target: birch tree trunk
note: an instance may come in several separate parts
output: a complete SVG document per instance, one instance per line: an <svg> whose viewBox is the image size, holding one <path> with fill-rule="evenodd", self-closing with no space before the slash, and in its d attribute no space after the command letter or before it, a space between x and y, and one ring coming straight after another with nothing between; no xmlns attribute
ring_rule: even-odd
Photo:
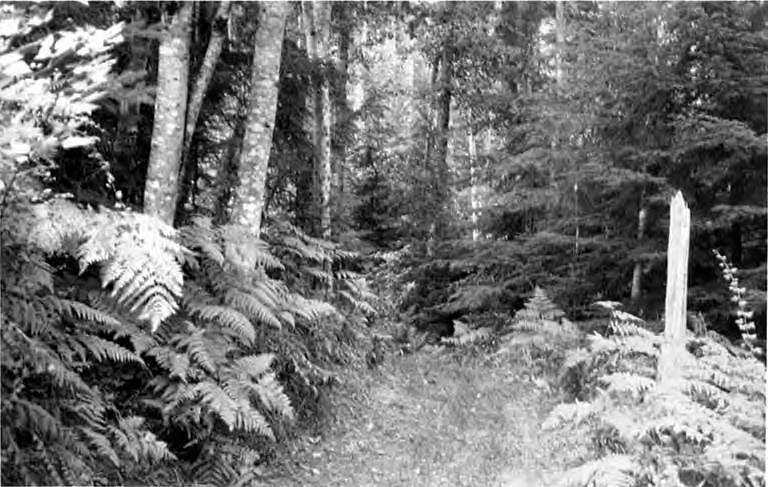
<svg viewBox="0 0 768 487"><path fill-rule="evenodd" d="M190 31L193 5L190 1L182 4L174 16L169 27L163 34L159 48L157 90L155 100L154 121L144 197L144 213L156 216L166 223L173 224L174 215L179 183L179 172L184 140L185 119L187 104L187 89L189 65Z"/></svg>
<svg viewBox="0 0 768 487"><path fill-rule="evenodd" d="M259 237L265 194L265 184L277 106L279 72L285 23L290 6L288 2L265 2L260 4L259 25L255 41L251 83L250 103L240 157L239 180L232 212L232 222L245 226L252 235Z"/></svg>

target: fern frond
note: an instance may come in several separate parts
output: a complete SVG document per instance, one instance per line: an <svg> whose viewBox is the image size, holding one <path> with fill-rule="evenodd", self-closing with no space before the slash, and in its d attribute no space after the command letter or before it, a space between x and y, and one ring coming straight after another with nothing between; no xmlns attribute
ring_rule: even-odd
<svg viewBox="0 0 768 487"><path fill-rule="evenodd" d="M627 336L621 337L616 335L606 338L598 334L593 334L588 336L590 344L590 348L593 354L599 354L618 353L621 355L628 355L634 353L646 355L652 357L658 357L660 342L657 340L651 340L638 336Z"/></svg>
<svg viewBox="0 0 768 487"><path fill-rule="evenodd" d="M154 358L161 367L168 371L168 378L178 377L181 381L186 381L188 371L190 364L189 359L186 355L178 353L164 346L157 346L150 349L146 352L147 355Z"/></svg>
<svg viewBox="0 0 768 487"><path fill-rule="evenodd" d="M49 441L61 440L64 436L63 426L60 420L52 416L51 413L40 405L21 398L16 397L8 399L8 411L2 414L12 414L16 428L26 428L37 433L38 436Z"/></svg>
<svg viewBox="0 0 768 487"><path fill-rule="evenodd" d="M60 314L70 317L88 321L107 326L114 329L122 327L120 321L109 315L80 302L48 295L44 300L47 305L59 311Z"/></svg>
<svg viewBox="0 0 768 487"><path fill-rule="evenodd" d="M183 276L180 262L188 251L176 242L176 234L173 228L147 215L127 213L111 214L99 218L93 229L86 233L85 242L81 244L76 254L82 270L100 261L103 287L112 286L114 296L122 303L140 310L143 319L149 321L154 329L175 311L177 299L181 296Z"/></svg>
<svg viewBox="0 0 768 487"><path fill-rule="evenodd" d="M221 233L224 245L224 252L226 259L237 267L242 269L251 270L257 267L263 267L269 269L284 270L283 264L271 254L267 246L263 241L254 239L250 233L241 225L224 225L219 230Z"/></svg>
<svg viewBox="0 0 768 487"><path fill-rule="evenodd" d="M599 404L592 402L585 402L577 401L573 403L563 403L556 406L550 413L542 425L542 428L546 430L556 428L566 423L570 424L574 426L578 425L599 413L602 408Z"/></svg>
<svg viewBox="0 0 768 487"><path fill-rule="evenodd" d="M312 246L306 245L303 241L296 237L286 236L281 241L282 244L287 251L303 260L313 261L317 263L323 263L329 260L329 256L318 246Z"/></svg>
<svg viewBox="0 0 768 487"><path fill-rule="evenodd" d="M78 337L78 341L83 344L90 353L99 361L108 359L117 362L133 362L145 366L144 361L137 355L131 351L115 343L96 336L88 335Z"/></svg>
<svg viewBox="0 0 768 487"><path fill-rule="evenodd" d="M181 337L177 345L186 351L194 360L198 364L205 370L211 373L215 372L216 366L209 353L208 347L211 345L205 337L205 329L193 329L188 335Z"/></svg>
<svg viewBox="0 0 768 487"><path fill-rule="evenodd" d="M582 347L578 347L580 348L571 349L566 352L566 356L562 368L566 370L573 368L579 365L587 362L591 360L593 356L590 351Z"/></svg>
<svg viewBox="0 0 768 487"><path fill-rule="evenodd" d="M333 272L333 276L335 280L346 281L354 281L362 279L362 277L360 274L344 269Z"/></svg>
<svg viewBox="0 0 768 487"><path fill-rule="evenodd" d="M463 333L459 334L455 332L453 337L442 337L441 342L454 346L465 346L477 343L486 340L493 335L493 330L487 327L482 327L471 330L467 330Z"/></svg>
<svg viewBox="0 0 768 487"><path fill-rule="evenodd" d="M634 396L638 396L642 393L656 387L656 382L653 378L645 377L640 375L620 372L602 376L599 380L608 385L608 390L620 392L629 393Z"/></svg>
<svg viewBox="0 0 768 487"><path fill-rule="evenodd" d="M336 309L328 303L312 299L307 299L295 294L289 298L287 305L287 310L296 315L308 321L315 321L323 317L334 315L337 313Z"/></svg>
<svg viewBox="0 0 768 487"><path fill-rule="evenodd" d="M109 435L114 438L114 442L123 451L129 455L136 462L144 461L151 464L157 462L174 460L175 456L170 451L166 443L157 439L153 433L148 431L143 428L145 422L144 418L136 416L130 416L119 420L117 427L110 425L108 428Z"/></svg>
<svg viewBox="0 0 768 487"><path fill-rule="evenodd" d="M88 384L86 384L80 375L72 370L44 343L31 337L29 340L35 363L39 364L42 368L41 372L46 373L52 377L55 384L62 389L68 389L80 391L92 397L99 396Z"/></svg>
<svg viewBox="0 0 768 487"><path fill-rule="evenodd" d="M270 372L259 378L257 385L254 389L258 395L261 402L268 408L290 419L294 418L294 411L289 398L285 393L281 384L277 381L274 373Z"/></svg>
<svg viewBox="0 0 768 487"><path fill-rule="evenodd" d="M599 459L588 462L580 466L564 472L563 477L555 486L560 487L580 487L588 485L595 487L635 487L635 477L634 473L639 471L639 467L631 456L625 455L610 455Z"/></svg>
<svg viewBox="0 0 768 487"><path fill-rule="evenodd" d="M315 279L320 283L324 285L330 285L333 281L333 276L328 272L320 268L304 265L306 266L300 266L299 271L304 274Z"/></svg>
<svg viewBox="0 0 768 487"><path fill-rule="evenodd" d="M187 248L194 250L198 250L205 258L209 259L220 266L224 266L225 258L224 252L221 247L220 242L221 237L218 231L214 229L210 218L198 216L194 216L191 224L181 228L179 232L180 239Z"/></svg>
<svg viewBox="0 0 768 487"><path fill-rule="evenodd" d="M714 404L717 409L721 409L727 407L729 403L728 396L724 394L722 389L708 382L696 379L684 379L682 384L685 392L687 392L692 398L698 402L705 402L710 404Z"/></svg>
<svg viewBox="0 0 768 487"><path fill-rule="evenodd" d="M256 334L253 324L249 321L247 317L231 307L216 305L206 305L194 310L202 319L215 322L234 331L237 337L246 345L250 345L254 342Z"/></svg>
<svg viewBox="0 0 768 487"><path fill-rule="evenodd" d="M278 329L282 326L280 321L273 312L273 309L277 308L276 302L262 292L251 294L240 291L236 289L230 289L225 296L225 302L229 305L244 313L254 319Z"/></svg>
<svg viewBox="0 0 768 487"><path fill-rule="evenodd" d="M244 374L257 379L264 374L270 371L271 364L275 358L274 354L268 353L263 354L246 356L235 359L233 370L240 374Z"/></svg>
<svg viewBox="0 0 768 487"><path fill-rule="evenodd" d="M110 441L106 436L87 427L80 427L78 430L84 438L97 454L104 458L109 460L115 467L120 467L121 463L117 454Z"/></svg>

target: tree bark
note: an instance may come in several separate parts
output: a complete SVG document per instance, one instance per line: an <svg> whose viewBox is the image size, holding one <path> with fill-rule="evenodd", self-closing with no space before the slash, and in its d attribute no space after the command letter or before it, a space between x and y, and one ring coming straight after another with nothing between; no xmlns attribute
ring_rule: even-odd
<svg viewBox="0 0 768 487"><path fill-rule="evenodd" d="M330 237L331 228L330 207L331 175L331 129L332 123L330 97L330 86L327 71L328 54L330 46L330 5L326 2L312 2L311 8L309 2L304 2L304 19L307 38L307 50L310 60L314 62L319 71L313 84L315 88L312 98L314 160L313 165L313 187L315 223L314 234L323 238Z"/></svg>
<svg viewBox="0 0 768 487"><path fill-rule="evenodd" d="M337 17L339 32L339 48L336 63L336 68L333 98L334 106L334 123L333 134L334 138L333 171L334 178L333 198L336 203L336 219L346 220L344 213L345 209L344 201L346 158L346 131L350 118L350 111L347 98L348 70L351 26L346 4L342 2L335 2L334 7Z"/></svg>
<svg viewBox="0 0 768 487"><path fill-rule="evenodd" d="M233 189L237 184L237 175L240 158L240 151L242 147L246 129L246 114L239 114L232 134L227 144L226 151L220 165L221 168L217 178L214 214L214 222L218 224L224 224L229 222L229 208L233 193Z"/></svg>
<svg viewBox="0 0 768 487"><path fill-rule="evenodd" d="M187 105L187 92L192 3L182 3L160 41L159 52L157 88L155 102L154 121L144 197L144 213L156 216L166 223L173 224L179 181L179 171L183 147L186 109Z"/></svg>
<svg viewBox="0 0 768 487"><path fill-rule="evenodd" d="M449 184L448 151L450 116L450 109L452 97L451 85L452 81L452 52L451 39L447 38L441 54L440 73L440 93L438 101L435 156L437 175L437 193L440 215L436 222L435 234L439 238L444 236L446 220L441 216L444 212L444 206L448 203L449 195Z"/></svg>
<svg viewBox="0 0 768 487"><path fill-rule="evenodd" d="M265 184L277 107L278 86L284 28L290 4L286 2L265 2L260 5L259 25L255 41L251 83L250 102L240 159L239 178L240 182L236 192L232 215L232 223L244 225L252 235L259 237L265 194Z"/></svg>
<svg viewBox="0 0 768 487"><path fill-rule="evenodd" d="M186 121L184 150L188 153L203 101L223 48L226 37L226 30L230 4L230 0L222 0L212 22L210 37L206 51L189 97L188 109Z"/></svg>
<svg viewBox="0 0 768 487"><path fill-rule="evenodd" d="M195 163L190 157L193 137L206 93L222 51L226 37L227 22L230 6L230 0L222 0L212 21L210 39L199 70L195 79L189 99L187 111L183 152L182 156L179 194L175 214L175 221L179 225L191 189L193 176L196 172Z"/></svg>

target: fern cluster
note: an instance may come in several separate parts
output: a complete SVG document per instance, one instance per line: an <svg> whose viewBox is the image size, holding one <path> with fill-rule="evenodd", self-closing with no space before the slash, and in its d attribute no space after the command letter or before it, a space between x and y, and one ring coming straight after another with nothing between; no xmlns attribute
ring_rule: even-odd
<svg viewBox="0 0 768 487"><path fill-rule="evenodd" d="M615 458L619 454L625 460L613 470L614 477L625 479L617 483L598 482L590 485L681 485L693 481L697 485L764 485L765 417L764 366L749 354L724 345L721 337L712 332L703 337L688 336L683 362L682 380L669 387L663 387L656 381L656 367L663 338L645 329L641 319L614 310L609 336L590 335L588 347L575 349L569 354L563 367L566 373L579 382L582 401L556 406L544 424L545 428L573 427L585 422L593 426L595 447L601 458Z"/></svg>
<svg viewBox="0 0 768 487"><path fill-rule="evenodd" d="M138 213L80 208L63 199L15 208L3 225L3 483L85 484L99 480L111 483L148 478L170 468L179 474L221 486L251 473L254 462L261 460L264 448L295 414L292 403L303 404L333 377L328 366L364 355L356 351L354 326L346 317L373 311L363 278L342 268L337 260L353 258L339 249L313 247L306 241L274 237L276 258L267 242L253 241L246 245L241 228L213 226L208 219L198 218L178 232ZM312 264L326 264L334 280L312 290L310 283L319 273L305 270ZM326 294L340 304L338 308L318 298ZM186 460L180 464L166 462L175 458ZM153 462L166 465L150 470Z"/></svg>
<svg viewBox="0 0 768 487"><path fill-rule="evenodd" d="M141 319L162 321L165 308L152 307L158 296L168 296L167 306L174 306L173 291L180 291L180 268L173 251L179 247L171 244L155 261L179 272L162 275L139 272L119 255L120 239L102 239L91 232L95 223L114 238L121 228L145 224L141 215L97 213L80 209L67 202L55 201L49 203L15 208L3 222L2 333L2 476L4 484L86 484L99 480L111 483L121 482L141 465L145 466L175 458L166 443L159 438L140 414L120 408L108 384L99 380L103 371L119 369L139 373L147 369L146 356L121 337L129 335L148 341L152 340L147 326L139 325ZM155 231L143 234L132 250L135 260L153 253L154 249L149 241L165 229L159 225ZM104 290L91 271L97 261L109 289ZM121 320L110 310L116 306L132 312L132 320ZM147 285L135 285L136 275L149 275Z"/></svg>

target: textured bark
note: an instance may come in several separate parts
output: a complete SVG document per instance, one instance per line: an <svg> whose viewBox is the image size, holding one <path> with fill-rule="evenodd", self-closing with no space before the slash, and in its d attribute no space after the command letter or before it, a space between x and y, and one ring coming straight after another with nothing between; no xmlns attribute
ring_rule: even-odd
<svg viewBox="0 0 768 487"><path fill-rule="evenodd" d="M144 196L144 212L157 217L169 224L173 222L179 182L179 171L183 148L185 119L187 104L187 89L189 65L190 29L193 3L189 2L181 4L160 42L159 52L157 86L151 147Z"/></svg>
<svg viewBox="0 0 768 487"><path fill-rule="evenodd" d="M196 127L203 101L223 48L226 37L227 20L230 7L230 0L222 0L220 4L212 23L211 33L207 48L189 98L185 135L185 150L189 150L190 143Z"/></svg>
<svg viewBox="0 0 768 487"><path fill-rule="evenodd" d="M211 32L206 51L189 96L186 120L184 143L182 155L179 194L175 212L175 223L180 223L191 189L193 176L196 172L196 161L190 158L193 137L206 92L210 83L223 48L226 35L227 19L231 4L228 0L224 0L220 3L212 23Z"/></svg>
<svg viewBox="0 0 768 487"><path fill-rule="evenodd" d="M336 72L333 97L335 115L334 119L333 170L334 179L333 198L336 203L336 217L345 220L345 207L344 202L346 159L346 147L345 130L351 117L347 97L348 72L351 25L347 10L347 5L343 2L335 2L333 11L336 12L339 29L339 47L336 62Z"/></svg>
<svg viewBox="0 0 768 487"><path fill-rule="evenodd" d="M330 210L331 174L331 128L332 124L329 77L325 68L327 63L330 44L330 4L326 2L304 2L303 18L307 42L307 55L316 65L321 66L321 71L313 82L314 90L310 102L312 107L314 156L313 167L313 192L315 220L314 231L315 235L325 238L330 237L331 225Z"/></svg>
<svg viewBox="0 0 768 487"><path fill-rule="evenodd" d="M240 153L245 135L246 129L246 116L244 114L239 116L231 136L227 144L226 151L221 162L221 170L217 176L214 216L214 222L218 224L224 224L229 222L229 207L233 194L233 190L237 185L238 180L237 176L240 158Z"/></svg>
<svg viewBox="0 0 768 487"><path fill-rule="evenodd" d="M232 223L244 225L252 235L259 236L265 193L265 185L277 107L279 73L285 24L290 5L286 2L265 2L260 4L259 25L255 38L251 83L250 102L240 159L239 176L239 185L236 191L232 214Z"/></svg>
<svg viewBox="0 0 768 487"><path fill-rule="evenodd" d="M449 140L450 110L452 95L451 85L452 81L452 50L450 36L445 42L441 57L440 70L440 94L438 100L435 157L437 176L437 198L442 210L442 206L448 203L449 193L448 144ZM435 230L438 238L443 238L446 223L442 217L438 217Z"/></svg>

